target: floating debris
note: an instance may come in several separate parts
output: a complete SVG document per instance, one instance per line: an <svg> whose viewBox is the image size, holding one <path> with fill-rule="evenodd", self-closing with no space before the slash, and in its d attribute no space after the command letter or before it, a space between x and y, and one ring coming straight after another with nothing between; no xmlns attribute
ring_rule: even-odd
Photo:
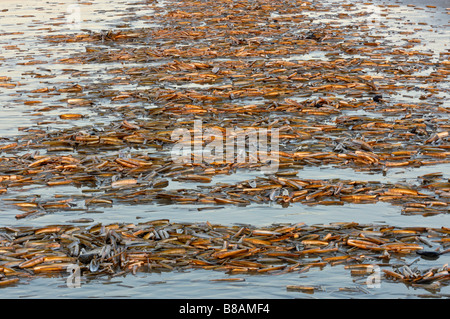
<svg viewBox="0 0 450 319"><path fill-rule="evenodd" d="M382 267L386 277L416 284L436 282L446 284L450 277L446 266L419 274L406 266L399 272L397 263L398 257L407 257L423 250L418 237L433 234L434 242L444 247L449 243L450 230L446 228L399 227L341 222L321 225L291 224L279 224L266 227L214 225L208 222L192 224L184 223L172 223L168 220L155 220L137 224L126 223L98 224L84 226L64 225L51 225L44 227L5 227L0 230L0 275L0 285L20 282L19 278L43 275L55 272L65 272L69 266L77 265L81 270L81 274L105 274L112 275L125 272L177 270L196 268L223 271L229 274L280 274L290 272L303 273L313 267L319 267L343 265L354 275L371 275L370 269L376 266ZM286 288L314 292L315 288L293 285ZM221 281L242 281L242 279L232 277ZM5 280L18 279L12 282Z"/></svg>
<svg viewBox="0 0 450 319"><path fill-rule="evenodd" d="M405 283L409 285L418 286L422 285L429 290L430 288L439 289L441 285L450 279L450 273L448 269L448 264L438 268L432 268L424 270L420 270L416 268L412 269L406 265L405 265L400 268L393 271L382 269L386 276Z"/></svg>
<svg viewBox="0 0 450 319"><path fill-rule="evenodd" d="M34 126L21 128L21 135L0 144L0 195L13 196L15 189L25 185L72 186L103 185L104 197L86 198L86 205L163 200L175 203L202 202L243 206L255 202L276 202L283 206L292 204L319 205L340 205L383 201L402 206L402 214L429 216L448 212L450 185L444 176L409 184L395 184L345 180L306 180L301 178L301 169L308 166L347 168L374 174L384 174L391 169L450 163L448 113L437 95L444 92L450 65L443 54L430 64L430 53L419 51L420 40L412 39L402 44L389 42L380 35L370 41L360 41L364 38L372 39L366 21L352 22L352 28L342 28L341 24L315 25L305 14L337 14L338 19L350 18L334 12L336 8L326 3L291 5L279 2L256 5L250 0L232 7L226 1L184 2L171 4L171 11L151 3L147 4L155 13L152 20L159 28L127 29L45 36L43 40L51 43L78 42L90 45L85 51L63 59L57 63L76 65L122 62L121 66L108 68L108 74L117 78L96 84L74 83L33 89L33 99L24 102L32 106L36 104L42 114L41 102L51 93L67 104L57 118L49 116ZM224 187L214 185L214 176L232 174L239 182L239 169L258 170L265 165L264 161L249 149L244 150L245 162L223 158L210 162L204 152L200 162L175 163L170 155L176 141L172 139L173 130L182 128L193 134L196 120L201 120L207 130L222 132L236 126L235 135L245 134L243 130L276 129L280 132L278 150L270 151L280 161L274 178L240 182ZM396 94L417 89L432 96L412 101L396 100ZM53 120L86 121L76 127L47 129L42 128ZM206 147L211 136L185 141L192 148L189 157L196 158L197 146ZM183 184L178 191L163 191L170 181ZM138 83L143 90L115 88L125 83ZM112 118L103 124L87 122L96 116ZM98 101L107 99L116 106L112 108L99 105ZM189 189L195 182L205 184L201 191ZM318 59L307 58L315 51L325 55ZM432 69L429 76L422 76L414 72ZM344 12L356 10L353 6L341 5ZM11 77L2 76L0 83L10 83ZM79 74L79 69L67 69L68 73ZM40 202L36 210L46 212ZM190 44L179 46L177 41Z"/></svg>
<svg viewBox="0 0 450 319"><path fill-rule="evenodd" d="M47 32L39 39L48 44L79 43L84 49L69 56L56 55L53 61L34 60L31 54L17 65L59 64L58 70L72 81L38 82L30 88L9 76L0 75L0 87L10 91L20 105L30 111L31 123L18 128L20 135L0 139L0 202L18 211L15 219L30 219L56 212L91 211L92 207L154 203L175 204L198 204L197 211L219 209L227 205L242 207L254 204L324 206L375 203L388 203L398 206L402 215L432 216L449 212L450 182L443 172L430 173L407 181L377 181L336 178L305 178L301 172L306 167L343 169L383 176L399 168L410 169L438 165L437 172L450 163L449 111L445 105L450 67L448 52L431 52L423 48L423 29L383 31L384 23L372 34L370 10L364 11L351 4L269 1L188 1L168 1L166 7L156 2L144 2L145 10L127 10L131 16L138 12L141 25L151 22L148 28L120 28L102 31L84 30L74 33ZM304 273L313 267L345 265L355 277L365 275L373 264L383 267L386 279L416 285L442 285L448 282L447 266L422 270L390 264L392 256L414 256L437 261L448 248L449 228L401 228L383 225L363 225L345 222L328 225L280 225L262 228L203 224L178 224L163 220L139 224L85 225L95 220L77 217L69 222L77 225L51 225L47 227L3 227L0 233L0 286L19 284L22 278L66 271L70 265L78 265L84 274L116 274L194 268L221 270L231 274L278 274L286 272ZM254 174L254 178L242 180L241 170L258 171L267 164L260 152L245 149L242 155L247 160L213 157L205 149L221 139L206 133L199 139L182 138L188 161L176 163L170 155L176 142L172 137L175 129L183 129L190 137L196 133L195 121L204 123L202 133L233 131L233 137L242 138L249 147L251 139L247 132L264 129L269 137L279 132L279 144L269 154L276 155L278 171L268 174ZM397 18L394 5L382 6L386 22L394 16L399 25L411 23ZM36 78L53 78L52 69L37 68L26 74ZM313 292L321 287L292 284L285 289ZM6 51L23 51L19 45L3 45ZM50 189L49 197L38 194L41 188ZM23 33L4 32L4 36L17 35L22 41ZM435 244L440 244L440 251L424 250ZM216 281L241 280L233 277Z"/></svg>

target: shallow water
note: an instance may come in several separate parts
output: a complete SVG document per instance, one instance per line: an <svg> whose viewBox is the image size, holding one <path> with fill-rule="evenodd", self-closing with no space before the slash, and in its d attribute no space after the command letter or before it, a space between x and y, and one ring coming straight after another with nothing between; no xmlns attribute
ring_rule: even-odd
<svg viewBox="0 0 450 319"><path fill-rule="evenodd" d="M77 125L81 127L118 120L109 114L101 117L89 107L114 108L114 105L101 105L82 107L70 107L70 112L86 114L85 119L68 123L58 120L58 116L67 111L67 105L60 101L70 95L63 94L47 98L37 105L25 105L25 101L40 98L28 92L36 88L67 87L77 84L92 84L118 80L115 74L106 72L122 66L118 64L102 64L67 65L54 62L86 50L84 43L49 43L41 38L46 35L91 31L103 31L118 27L127 28L156 27L150 19L138 19L153 14L152 8L142 2L114 1L114 9L105 0L82 3L76 8L71 1L27 1L21 4L13 0L3 0L0 5L1 33L0 76L8 76L17 86L10 88L0 87L0 137L5 139L22 134L19 128L38 125L49 130ZM381 287L367 290L362 279L353 277L342 266L328 267L322 270L314 269L304 274L291 273L278 276L258 275L233 275L246 280L239 282L211 282L210 280L230 276L219 272L200 270L191 270L183 272L143 273L112 278L83 278L81 289L67 288L65 274L49 278L30 279L27 284L0 289L0 298L52 298L59 297L82 298L92 297L97 298L249 298L387 298L415 298L436 294L421 288L413 288L382 281ZM278 223L291 223L322 224L345 221L405 226L450 227L450 214L440 214L428 217L417 215L401 215L401 207L387 203L367 204L346 204L342 206L309 206L293 205L283 208L277 204L251 205L246 207L226 206L213 209L201 205L119 204L109 207L97 207L87 210L80 199L78 210L49 213L29 219L15 219L19 211L4 201L0 202L0 226L29 225L33 226L66 223L78 218L91 218L93 223L137 222L166 218L174 222L208 222L222 224L249 224L263 226ZM432 4L438 8L426 8L422 0L404 0L395 3L399 6L389 8L389 20L383 19L384 11L379 8L376 1L371 4L357 5L358 10L371 10L373 20L382 19L387 28L373 29L374 34L381 32L387 41L402 41L393 30L421 29L414 35L422 40L421 46L431 53L430 62L440 59L439 52L449 52L449 27L448 2L435 0ZM385 174L330 167L305 167L298 171L297 177L316 179L346 179L395 183L416 183L419 176L440 171L445 179L450 178L450 163L412 168L391 168ZM72 194L81 195L86 188L33 186L15 190L18 194L28 197L38 196L51 198L55 194ZM261 176L260 172L243 172L238 175L215 176L212 182L231 183ZM313 295L289 291L285 287L293 284L311 285L319 287ZM315 23L341 23L327 13L309 12ZM292 56L285 60L301 60L328 59L322 52L311 52L304 55ZM402 92L403 96L393 97L400 101L416 102L419 95L412 92ZM201 187L202 184L170 182L168 189ZM80 8L78 24L68 24L67 17L74 9ZM450 286L440 289L439 295L450 295ZM421 260L416 265L429 268L432 262ZM450 262L450 257L441 257L438 265ZM121 89L141 89L136 85L125 85ZM80 76L72 78L72 69L79 71ZM448 108L448 93L441 98ZM41 113L43 107L53 107L52 111ZM159 0L159 6L165 7L169 2ZM403 24L405 17L410 20L412 25ZM184 88L194 88L198 86L187 83ZM419 75L427 75L428 70L421 70ZM405 6L412 3L421 9ZM366 112L369 117L381 116Z"/></svg>

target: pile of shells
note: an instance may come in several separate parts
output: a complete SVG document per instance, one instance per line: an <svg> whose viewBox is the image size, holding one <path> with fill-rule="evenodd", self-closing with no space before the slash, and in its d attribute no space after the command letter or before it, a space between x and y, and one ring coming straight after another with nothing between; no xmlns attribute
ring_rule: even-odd
<svg viewBox="0 0 450 319"><path fill-rule="evenodd" d="M0 233L1 273L0 286L18 282L20 278L64 272L72 265L80 267L82 275L96 274L114 276L125 273L143 271L181 270L191 268L213 269L233 274L240 273L277 274L289 272L305 272L312 267L343 266L354 274L375 266L382 267L387 277L417 284L435 282L446 284L450 279L447 266L419 275L405 264L403 258L431 255L445 254L449 251L450 229L444 227L436 229L419 227L408 227L402 228L383 225L367 225L355 223L337 223L322 225L282 224L259 228L248 225L225 226L206 223L189 224L183 223L172 223L167 220L155 220L139 224L97 224L92 226L54 225L40 228L28 227L3 227ZM424 244L437 247L440 251L424 249ZM396 270L401 266L410 272L401 274Z"/></svg>

